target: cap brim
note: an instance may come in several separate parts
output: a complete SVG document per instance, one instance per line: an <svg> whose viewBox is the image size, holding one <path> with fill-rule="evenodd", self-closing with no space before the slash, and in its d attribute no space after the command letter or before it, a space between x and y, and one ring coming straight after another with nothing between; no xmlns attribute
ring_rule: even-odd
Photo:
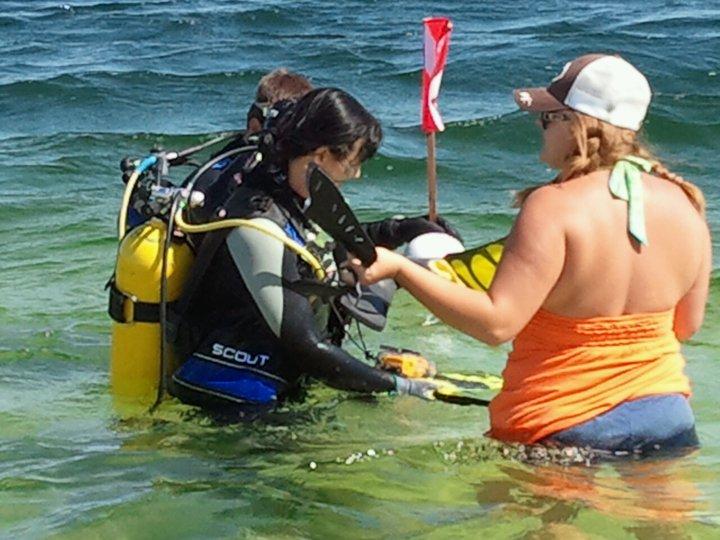
<svg viewBox="0 0 720 540"><path fill-rule="evenodd" d="M545 88L524 88L514 90L513 94L515 101L521 110L536 112L550 111L568 108L562 102L557 99Z"/></svg>

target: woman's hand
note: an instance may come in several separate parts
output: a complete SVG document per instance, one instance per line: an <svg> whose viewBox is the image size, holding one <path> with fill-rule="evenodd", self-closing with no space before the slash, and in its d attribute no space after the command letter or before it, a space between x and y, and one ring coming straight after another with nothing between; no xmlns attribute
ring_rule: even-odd
<svg viewBox="0 0 720 540"><path fill-rule="evenodd" d="M375 262L369 267L365 268L358 259L352 257L350 264L357 275L360 282L364 285L370 285L387 278L395 279L396 276L403 264L411 262L406 258L387 249L379 247L376 248L377 258Z"/></svg>

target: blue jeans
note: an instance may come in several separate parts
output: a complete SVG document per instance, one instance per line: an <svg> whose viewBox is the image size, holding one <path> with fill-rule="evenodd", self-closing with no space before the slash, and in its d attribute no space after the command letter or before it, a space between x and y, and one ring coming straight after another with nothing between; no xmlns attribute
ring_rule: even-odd
<svg viewBox="0 0 720 540"><path fill-rule="evenodd" d="M696 447L700 445L695 430L695 419L686 397L681 394L664 394L651 396L625 402L592 419L552 435L541 442L569 446L587 446L598 450L619 451L636 451L645 452Z"/></svg>

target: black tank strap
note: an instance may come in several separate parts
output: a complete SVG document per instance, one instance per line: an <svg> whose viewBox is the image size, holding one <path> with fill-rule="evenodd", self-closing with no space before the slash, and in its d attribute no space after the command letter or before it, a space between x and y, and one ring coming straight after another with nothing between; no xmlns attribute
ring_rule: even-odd
<svg viewBox="0 0 720 540"><path fill-rule="evenodd" d="M149 323L158 323L160 319L159 314L159 304L139 301L135 296L122 292L117 288L114 277L108 283L107 287L110 290L108 312L111 318L117 322L122 323L140 322ZM132 311L132 315L130 319L126 318L124 310L126 302L131 302L133 307Z"/></svg>

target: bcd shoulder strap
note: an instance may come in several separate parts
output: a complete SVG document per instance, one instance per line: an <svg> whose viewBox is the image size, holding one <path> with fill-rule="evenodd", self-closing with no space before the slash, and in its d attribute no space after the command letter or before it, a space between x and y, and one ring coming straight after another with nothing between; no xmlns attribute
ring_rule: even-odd
<svg viewBox="0 0 720 540"><path fill-rule="evenodd" d="M174 343L178 341L179 327L185 319L189 311L212 262L217 252L233 229L229 227L205 234L202 239L190 275L181 295L169 311L167 325L167 335L170 342ZM270 197L261 190L239 187L233 193L223 206L226 213L224 219L238 218L249 219L265 217L282 225L283 216Z"/></svg>
<svg viewBox="0 0 720 540"><path fill-rule="evenodd" d="M178 339L179 327L186 316L215 255L229 233L231 229L222 229L206 234L203 238L187 282L180 297L168 311L166 335L171 343L175 343Z"/></svg>

